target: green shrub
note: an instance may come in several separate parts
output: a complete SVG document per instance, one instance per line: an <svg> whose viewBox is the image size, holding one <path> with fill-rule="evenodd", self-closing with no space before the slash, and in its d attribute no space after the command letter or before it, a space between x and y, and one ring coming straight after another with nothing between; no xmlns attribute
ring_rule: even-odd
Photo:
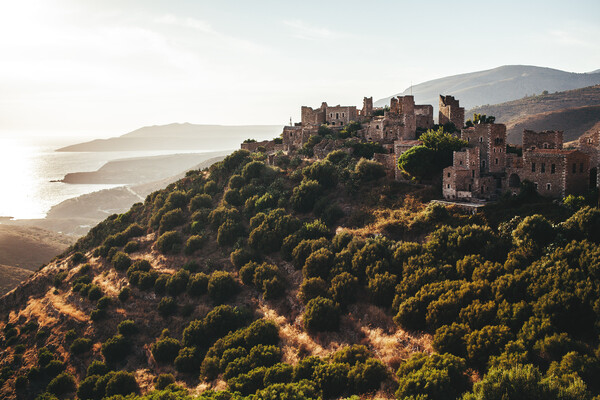
<svg viewBox="0 0 600 400"><path fill-rule="evenodd" d="M219 359L215 357L206 357L201 364L200 373L201 376L208 380L212 380L217 378L219 373Z"/></svg>
<svg viewBox="0 0 600 400"><path fill-rule="evenodd" d="M120 361L124 359L129 354L130 344L123 335L118 334L108 339L102 344L101 348L101 352L105 359L107 363L111 363Z"/></svg>
<svg viewBox="0 0 600 400"><path fill-rule="evenodd" d="M343 306L346 306L356 301L356 297L359 287L358 279L354 276L347 272L343 272L334 277L331 282L330 292L334 301Z"/></svg>
<svg viewBox="0 0 600 400"><path fill-rule="evenodd" d="M233 250L230 255L230 260L233 265L237 268L241 268L248 263L254 259L254 255L250 251L245 248L238 248L240 249Z"/></svg>
<svg viewBox="0 0 600 400"><path fill-rule="evenodd" d="M190 201L190 211L195 211L199 209L205 208L208 209L212 208L212 199L210 195L208 194L196 194Z"/></svg>
<svg viewBox="0 0 600 400"><path fill-rule="evenodd" d="M337 182L337 175L335 166L328 160L324 160L313 163L302 170L302 174L306 180L310 180L317 181L321 185L326 188L330 188L335 186Z"/></svg>
<svg viewBox="0 0 600 400"><path fill-rule="evenodd" d="M161 299L159 303L157 308L160 315L165 318L172 315L176 313L178 307L176 302L172 297L166 296Z"/></svg>
<svg viewBox="0 0 600 400"><path fill-rule="evenodd" d="M78 355L89 351L92 347L92 342L90 339L84 338L78 338L73 341L73 342L70 347L70 352L73 354Z"/></svg>
<svg viewBox="0 0 600 400"><path fill-rule="evenodd" d="M278 363L268 368L265 372L263 383L265 387L278 383L287 383L291 382L293 373L293 366L283 363Z"/></svg>
<svg viewBox="0 0 600 400"><path fill-rule="evenodd" d="M243 203L243 198L241 197L239 189L229 189L227 190L226 190L223 197L226 203L232 206L237 207L241 206Z"/></svg>
<svg viewBox="0 0 600 400"><path fill-rule="evenodd" d="M167 281L165 287L167 294L171 295L171 296L175 297L182 293L186 290L189 280L190 275L188 271L181 269L171 276Z"/></svg>
<svg viewBox="0 0 600 400"><path fill-rule="evenodd" d="M162 234L157 240L156 244L159 251L164 254L175 253L179 252L182 241L181 235L175 231L169 231Z"/></svg>
<svg viewBox="0 0 600 400"><path fill-rule="evenodd" d="M169 364L173 363L179 352L181 346L178 340L169 337L165 337L152 344L151 349L152 354L155 359L158 363Z"/></svg>
<svg viewBox="0 0 600 400"><path fill-rule="evenodd" d="M125 320L121 322L118 324L117 329L119 333L120 334L124 336L130 336L134 335L138 332L138 328L134 321L132 320Z"/></svg>
<svg viewBox="0 0 600 400"><path fill-rule="evenodd" d="M349 383L357 393L364 393L376 391L380 387L382 382L386 380L388 375L386 367L381 361L371 358L362 363L359 363L351 368L348 374Z"/></svg>
<svg viewBox="0 0 600 400"><path fill-rule="evenodd" d="M168 386L174 383L175 383L175 379L173 375L171 374L160 374L157 378L155 385L155 389L158 390L163 390Z"/></svg>
<svg viewBox="0 0 600 400"><path fill-rule="evenodd" d="M122 395L125 396L132 393L139 393L139 388L135 377L132 373L121 371L113 373L106 385L106 396Z"/></svg>
<svg viewBox="0 0 600 400"><path fill-rule="evenodd" d="M29 383L29 380L27 376L23 375L18 375L15 380L15 390L19 392L24 391L27 387Z"/></svg>
<svg viewBox="0 0 600 400"><path fill-rule="evenodd" d="M126 301L130 298L131 294L131 289L128 287L124 287L119 293L118 298L121 302L125 302Z"/></svg>
<svg viewBox="0 0 600 400"><path fill-rule="evenodd" d="M232 275L224 271L216 271L211 274L208 284L208 294L216 303L221 303L233 297L237 292L239 288L237 283Z"/></svg>
<svg viewBox="0 0 600 400"><path fill-rule="evenodd" d="M189 255L193 254L198 250L202 248L207 241L207 237L203 235L191 235L186 242L184 252Z"/></svg>
<svg viewBox="0 0 600 400"><path fill-rule="evenodd" d="M429 356L422 353L417 353L400 366L397 372L398 380L398 389L396 393L397 398L419 398L416 396L426 396L426 398L445 400L456 399L469 387L469 380L465 373L466 370L464 360L455 356L448 354L433 354Z"/></svg>
<svg viewBox="0 0 600 400"><path fill-rule="evenodd" d="M326 362L318 356L310 356L300 360L294 368L293 375L293 380L297 382L304 380L313 380L314 372L318 366Z"/></svg>
<svg viewBox="0 0 600 400"><path fill-rule="evenodd" d="M397 276L386 271L382 274L375 274L368 282L368 290L372 301L376 304L383 307L389 307L392 303L395 293L395 288L398 280Z"/></svg>
<svg viewBox="0 0 600 400"><path fill-rule="evenodd" d="M140 250L140 243L137 241L130 241L125 244L123 251L128 254L134 253Z"/></svg>
<svg viewBox="0 0 600 400"><path fill-rule="evenodd" d="M321 278L316 278L312 278L304 279L301 285L298 293L298 297L303 304L307 304L311 300L318 297L328 297L328 290L327 283Z"/></svg>
<svg viewBox="0 0 600 400"><path fill-rule="evenodd" d="M237 221L231 220L228 219L221 224L218 229L217 236L217 243L221 246L228 246L234 244L238 238L244 234L244 229L242 224Z"/></svg>
<svg viewBox="0 0 600 400"><path fill-rule="evenodd" d="M475 331L465 336L468 358L475 366L484 367L491 355L499 354L502 348L509 342L512 337L512 333L508 327L501 325L497 325L493 326L486 326L480 330Z"/></svg>
<svg viewBox="0 0 600 400"><path fill-rule="evenodd" d="M340 312L339 308L332 300L320 297L318 297L311 300L307 303L303 318L304 326L307 330L316 332L325 331L335 331L339 329L340 316Z"/></svg>
<svg viewBox="0 0 600 400"><path fill-rule="evenodd" d="M386 174L385 167L380 163L376 161L372 161L363 158L356 164L355 171L360 180L365 181L374 181L384 177Z"/></svg>
<svg viewBox="0 0 600 400"><path fill-rule="evenodd" d="M432 346L438 353L450 353L462 357L466 357L466 346L465 337L470 331L468 326L464 324L453 323L452 325L444 325L437 329L433 338Z"/></svg>
<svg viewBox="0 0 600 400"><path fill-rule="evenodd" d="M88 366L86 374L87 376L96 375L102 376L108 374L109 370L105 363L102 362L98 360L95 360Z"/></svg>
<svg viewBox="0 0 600 400"><path fill-rule="evenodd" d="M101 298L102 296L102 291L100 287L96 285L92 285L89 289L87 293L87 296L90 301L95 301Z"/></svg>
<svg viewBox="0 0 600 400"><path fill-rule="evenodd" d="M265 163L258 161L251 161L244 166L241 174L243 178L248 182L252 179L256 179L261 177L261 175L265 172L266 168Z"/></svg>
<svg viewBox="0 0 600 400"><path fill-rule="evenodd" d="M329 249L321 248L311 253L307 258L302 269L303 275L305 279L314 277L327 278L331 269L333 265L334 259L334 255Z"/></svg>
<svg viewBox="0 0 600 400"><path fill-rule="evenodd" d="M332 356L332 361L342 363L348 364L352 366L358 363L365 363L373 354L363 345L353 345L351 346L347 346L335 352Z"/></svg>
<svg viewBox="0 0 600 400"><path fill-rule="evenodd" d="M300 185L294 188L290 199L290 203L293 209L298 212L308 212L312 210L315 203L318 199L322 192L322 187L317 181L311 180L303 180Z"/></svg>
<svg viewBox="0 0 600 400"><path fill-rule="evenodd" d="M112 298L108 296L104 296L98 300L96 305L97 309L104 310L108 308L112 303Z"/></svg>
<svg viewBox="0 0 600 400"><path fill-rule="evenodd" d="M339 397L341 395L349 389L348 374L350 369L348 364L342 363L337 363L325 363L317 366L314 373L314 380L323 392L324 397L329 398Z"/></svg>
<svg viewBox="0 0 600 400"><path fill-rule="evenodd" d="M77 386L74 378L71 374L67 373L62 373L53 379L52 379L46 388L47 392L51 393L58 396L62 396L64 394L75 392Z"/></svg>
<svg viewBox="0 0 600 400"><path fill-rule="evenodd" d="M187 291L190 295L195 296L201 296L207 293L208 287L209 278L206 274L202 273L198 273L191 276L188 282Z"/></svg>
<svg viewBox="0 0 600 400"><path fill-rule="evenodd" d="M176 370L181 373L193 373L198 372L202 360L200 352L194 347L185 347L180 349L178 354L174 361L174 365Z"/></svg>
<svg viewBox="0 0 600 400"><path fill-rule="evenodd" d="M112 261L113 265L116 269L120 271L124 271L128 269L131 265L131 260L127 254L119 251L113 256Z"/></svg>

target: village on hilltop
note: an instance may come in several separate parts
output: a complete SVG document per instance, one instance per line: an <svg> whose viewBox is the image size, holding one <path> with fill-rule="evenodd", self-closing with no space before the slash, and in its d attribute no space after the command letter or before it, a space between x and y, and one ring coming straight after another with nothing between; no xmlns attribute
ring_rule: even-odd
<svg viewBox="0 0 600 400"><path fill-rule="evenodd" d="M592 188L600 186L600 178L597 172L600 165L600 131L589 133L580 137L575 148L563 149L563 131L523 131L522 147L508 146L505 124L495 122L495 117L486 117L465 123L465 110L453 96L439 95L438 124L457 137L467 142L467 146L453 154L453 164L444 169L441 182L443 198L449 201L478 202L496 199L505 192L517 194L523 181L530 181L540 195L552 198L563 198L569 195L582 195ZM269 163L273 163L277 156L286 153L297 152L314 136L318 136L323 129L337 133L352 126L352 137L348 139L323 139L314 144L312 157L322 160L331 151L340 149L350 153L349 141L370 142L377 143L383 147L384 153L375 153L373 158L384 166L389 177L399 181L406 181L410 178L398 167L398 158L409 149L423 144L419 139L421 134L434 127L433 109L432 105L416 105L412 95L392 97L389 107L373 107L373 97L364 97L362 110L352 106L329 106L325 101L316 109L305 106L301 107L301 122L283 128L281 137L274 140L258 142L250 140L241 145L242 149L265 152Z"/></svg>

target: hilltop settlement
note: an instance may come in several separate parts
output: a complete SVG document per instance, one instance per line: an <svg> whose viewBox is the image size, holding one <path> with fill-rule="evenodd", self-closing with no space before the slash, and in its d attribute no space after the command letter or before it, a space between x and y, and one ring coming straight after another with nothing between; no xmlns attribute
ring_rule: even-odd
<svg viewBox="0 0 600 400"><path fill-rule="evenodd" d="M301 122L284 127L281 137L270 141L257 142L251 139L241 144L241 148L254 152L266 152L269 164L275 164L278 157L288 153L295 153L316 159L323 159L333 150L343 150L351 154L359 143L372 143L377 145L373 158L384 166L388 176L398 181L415 180L398 163L404 153L424 145L420 138L423 133L440 127L446 132L463 141L464 146L453 152L452 163L444 168L442 177L428 183L442 185L443 199L456 202L478 202L494 200L504 194L517 194L524 181L529 181L541 196L553 198L563 198L569 195L581 195L598 186L599 178L597 173L600 162L600 131L583 134L574 148L565 148L563 142L563 132L553 130L538 132L527 130L523 132L522 146L510 146L507 142L506 125L495 122L495 118L475 114L473 120L465 121L465 110L453 96L439 95L438 125L434 123L432 105L416 105L412 95L393 97L388 107L373 107L373 97L364 97L362 109L352 106L329 106L325 101L317 108L301 106Z"/></svg>

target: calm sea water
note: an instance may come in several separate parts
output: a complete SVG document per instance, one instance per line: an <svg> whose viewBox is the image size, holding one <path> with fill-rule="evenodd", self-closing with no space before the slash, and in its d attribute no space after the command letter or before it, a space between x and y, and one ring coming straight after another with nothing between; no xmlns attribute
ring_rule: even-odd
<svg viewBox="0 0 600 400"><path fill-rule="evenodd" d="M65 200L85 194L108 188L116 187L121 185L91 184L68 184L50 181L62 179L69 172L95 171L109 161L124 158L171 154L191 152L187 150L124 152L55 152L54 150L68 144L78 143L77 139L64 140L62 137L42 142L29 139L8 139L0 137L0 217L11 217L18 219L43 218L51 207Z"/></svg>

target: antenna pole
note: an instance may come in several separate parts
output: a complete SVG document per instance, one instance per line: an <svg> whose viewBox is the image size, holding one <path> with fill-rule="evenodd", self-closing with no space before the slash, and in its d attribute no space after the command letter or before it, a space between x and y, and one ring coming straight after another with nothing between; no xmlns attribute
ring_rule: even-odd
<svg viewBox="0 0 600 400"><path fill-rule="evenodd" d="M292 121L292 117L290 117L290 126L293 126Z"/></svg>

